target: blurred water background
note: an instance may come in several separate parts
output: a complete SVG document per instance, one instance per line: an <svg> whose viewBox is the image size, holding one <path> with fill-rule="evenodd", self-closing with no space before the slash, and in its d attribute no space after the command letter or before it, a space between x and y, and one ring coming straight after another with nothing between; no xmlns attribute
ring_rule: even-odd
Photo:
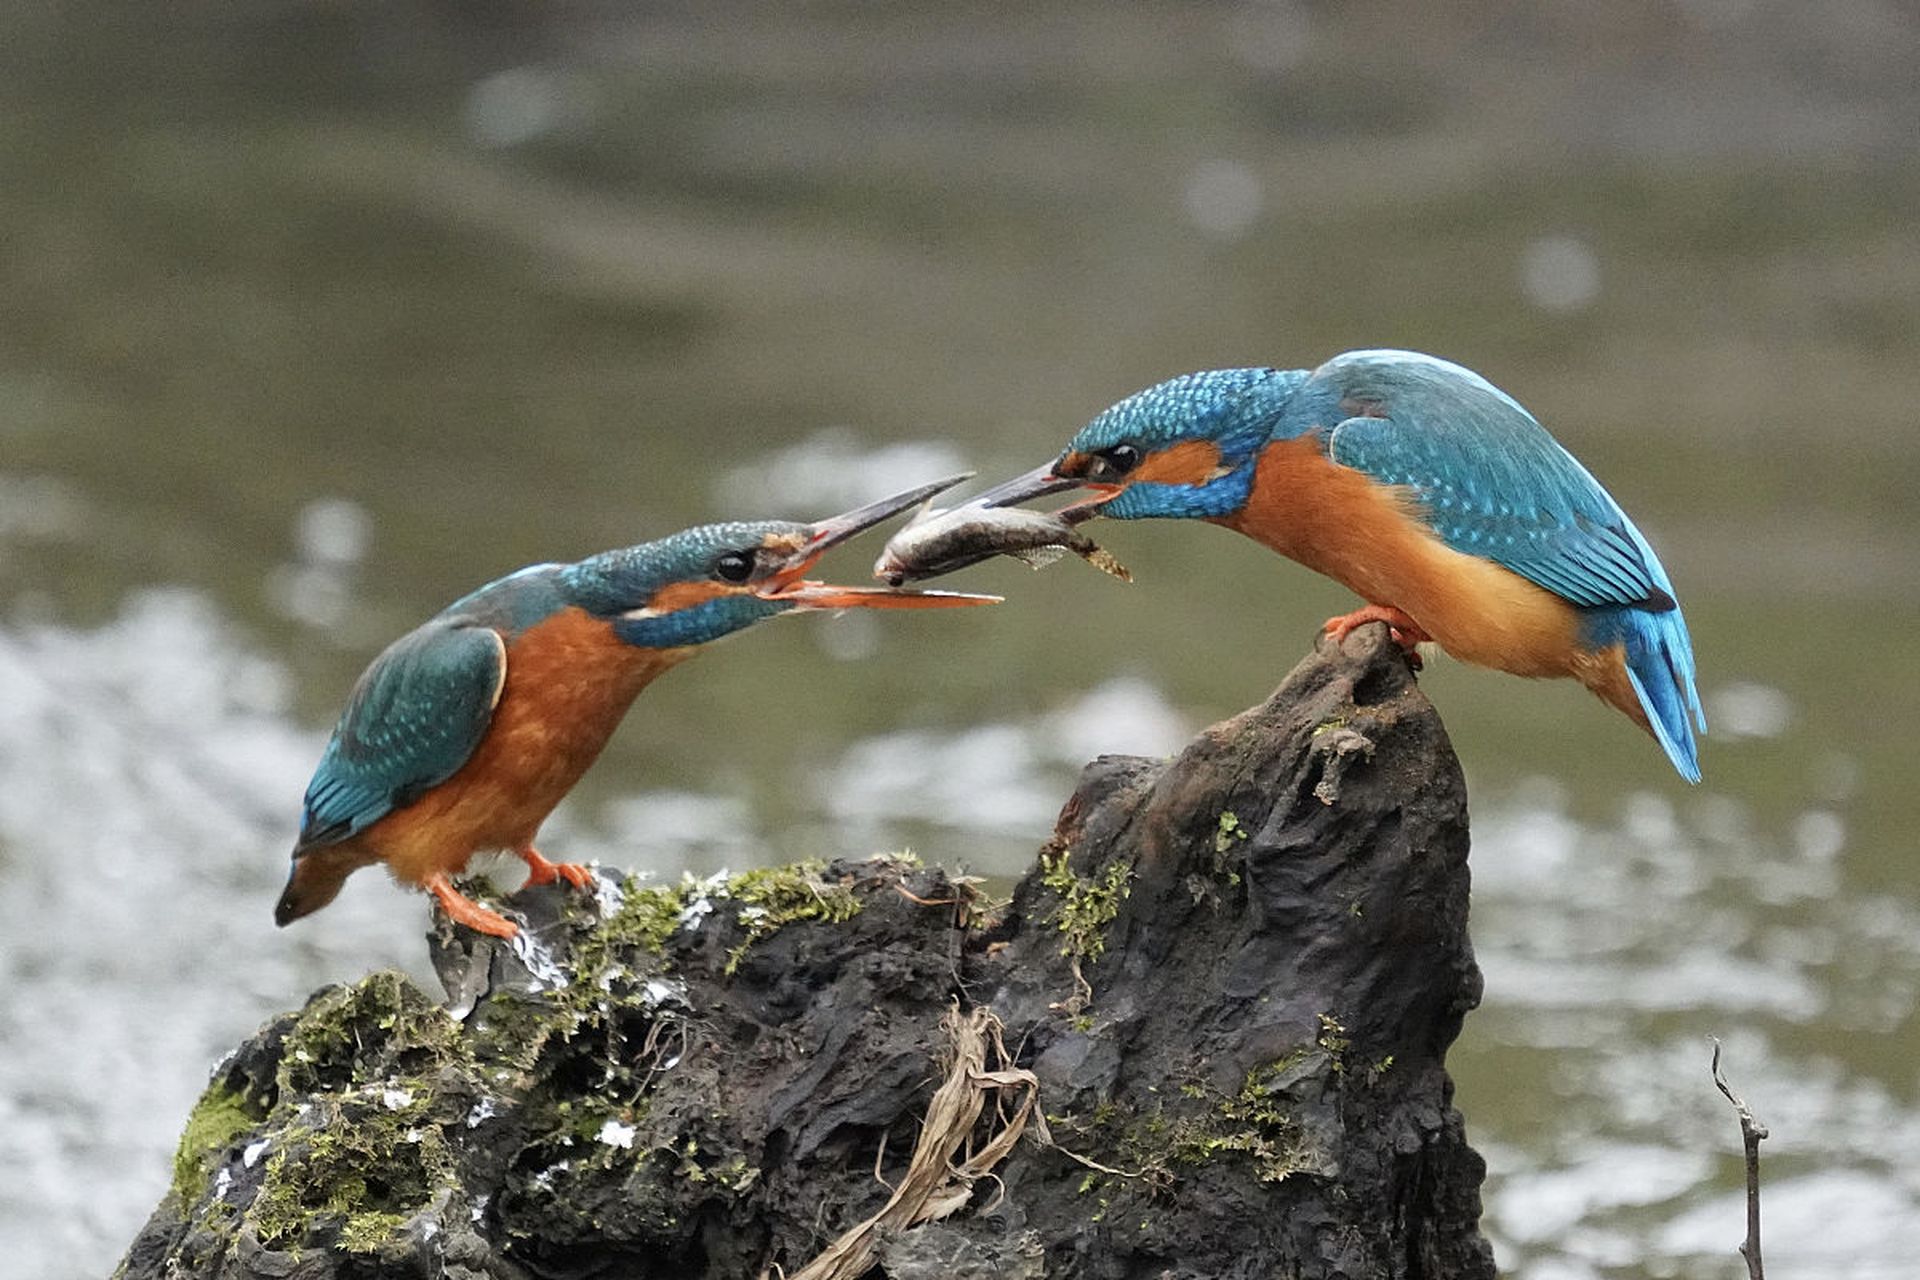
<svg viewBox="0 0 1920 1280"><path fill-rule="evenodd" d="M1107 402L1176 371L1256 362L1302 367L1351 346L1404 345L1462 360L1518 395L1605 479L1658 545L1688 605L1713 722L1701 788L1678 783L1653 744L1581 692L1433 663L1423 683L1446 717L1474 788L1475 932L1488 992L1452 1057L1471 1138L1490 1158L1486 1221L1505 1271L1534 1280L1741 1274L1738 1129L1707 1077L1708 1036L1765 1122L1767 1256L1781 1276L1907 1278L1920 1251L1920 745L1920 445L1919 15L1885 0L1632 0L1618 4L688 4L19 0L0 9L0 1220L9 1275L103 1275L166 1187L173 1141L212 1061L268 1015L384 964L424 973L425 903L363 873L330 911L281 933L269 921L304 782L352 677L386 641L484 579L721 517L814 516L962 466L994 478L1035 464ZM550 830L548 850L661 873L898 848L999 876L1024 868L1081 761L1100 751L1159 751L1265 695L1347 597L1337 588L1217 529L1166 524L1100 530L1139 579L1131 589L1071 561L1036 576L1008 562L956 580L1010 601L964 615L806 618L747 634L658 684ZM829 563L858 581L877 538Z"/></svg>

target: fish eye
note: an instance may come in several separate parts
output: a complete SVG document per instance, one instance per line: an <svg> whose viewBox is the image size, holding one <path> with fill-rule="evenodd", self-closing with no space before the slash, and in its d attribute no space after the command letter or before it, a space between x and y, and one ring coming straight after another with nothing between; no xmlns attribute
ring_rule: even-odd
<svg viewBox="0 0 1920 1280"><path fill-rule="evenodd" d="M715 561L712 569L714 576L724 581L736 583L745 582L752 575L755 566L754 558L750 553L738 551L731 551L721 554Z"/></svg>
<svg viewBox="0 0 1920 1280"><path fill-rule="evenodd" d="M1140 462L1140 452L1133 444L1122 443L1095 453L1091 478L1103 480L1121 477L1133 470Z"/></svg>

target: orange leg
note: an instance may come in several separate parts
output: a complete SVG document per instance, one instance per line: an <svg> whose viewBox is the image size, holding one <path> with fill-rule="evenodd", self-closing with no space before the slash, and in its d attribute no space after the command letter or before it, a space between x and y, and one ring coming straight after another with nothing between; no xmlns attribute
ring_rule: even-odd
<svg viewBox="0 0 1920 1280"><path fill-rule="evenodd" d="M1369 604L1347 614L1327 620L1323 627L1324 632L1337 641L1342 641L1356 628L1369 622L1384 622L1389 626L1391 639L1403 649L1415 670L1419 670L1423 664L1414 646L1432 639L1411 617L1396 607Z"/></svg>
<svg viewBox="0 0 1920 1280"><path fill-rule="evenodd" d="M493 936L510 939L517 935L518 929L514 924L495 912L479 906L461 894L452 884L444 873L435 873L422 880L423 887L437 898L449 917L457 923L475 931Z"/></svg>
<svg viewBox="0 0 1920 1280"><path fill-rule="evenodd" d="M515 851L529 866L527 885L542 885L551 883L557 878L563 878L575 888L583 889L591 887L596 879L588 867L575 863L555 863L548 860L530 845Z"/></svg>

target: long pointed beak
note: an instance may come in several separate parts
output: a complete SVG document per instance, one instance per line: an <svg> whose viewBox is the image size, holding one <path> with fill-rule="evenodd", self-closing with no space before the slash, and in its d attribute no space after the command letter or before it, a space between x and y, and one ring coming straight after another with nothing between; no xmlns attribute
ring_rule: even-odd
<svg viewBox="0 0 1920 1280"><path fill-rule="evenodd" d="M1004 482L970 498L967 505L982 507L1014 506L1041 497L1082 487L1079 480L1054 475L1051 462L1022 475Z"/></svg>
<svg viewBox="0 0 1920 1280"><path fill-rule="evenodd" d="M1001 603L1004 597L983 594L870 587L839 586L821 582L802 580L768 595L801 610L829 610L849 608L921 608L960 607Z"/></svg>
<svg viewBox="0 0 1920 1280"><path fill-rule="evenodd" d="M1058 514L1075 524L1097 515L1099 506L1120 493L1125 486L1060 476L1053 471L1053 464L1049 463L991 488L969 499L964 506L985 508L1016 506L1037 498L1078 489L1091 490L1093 496L1060 508Z"/></svg>
<svg viewBox="0 0 1920 1280"><path fill-rule="evenodd" d="M851 511L816 522L810 526L808 540L802 549L802 554L809 556L808 564L832 547L971 478L974 473L966 472L933 482L866 504Z"/></svg>
<svg viewBox="0 0 1920 1280"><path fill-rule="evenodd" d="M761 596L789 603L796 609L961 607L1002 602L1002 597L952 592L842 586L806 580L804 576L829 549L886 520L972 477L972 473L962 473L884 498L809 525L807 540L795 551L792 560L758 588Z"/></svg>

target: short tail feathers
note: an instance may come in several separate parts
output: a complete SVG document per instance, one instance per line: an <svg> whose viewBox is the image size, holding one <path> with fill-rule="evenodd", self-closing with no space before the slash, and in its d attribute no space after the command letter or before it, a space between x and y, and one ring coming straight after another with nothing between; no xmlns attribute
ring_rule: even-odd
<svg viewBox="0 0 1920 1280"><path fill-rule="evenodd" d="M275 924L282 927L331 903L340 891L347 875L368 861L363 857L355 857L339 845L307 849L293 859L288 881L274 909Z"/></svg>
<svg viewBox="0 0 1920 1280"><path fill-rule="evenodd" d="M1696 684L1694 659L1687 627L1678 607L1656 612L1634 609L1620 609L1627 676L1649 721L1653 733L1679 773L1689 782L1700 782L1695 729L1704 734L1707 725Z"/></svg>

